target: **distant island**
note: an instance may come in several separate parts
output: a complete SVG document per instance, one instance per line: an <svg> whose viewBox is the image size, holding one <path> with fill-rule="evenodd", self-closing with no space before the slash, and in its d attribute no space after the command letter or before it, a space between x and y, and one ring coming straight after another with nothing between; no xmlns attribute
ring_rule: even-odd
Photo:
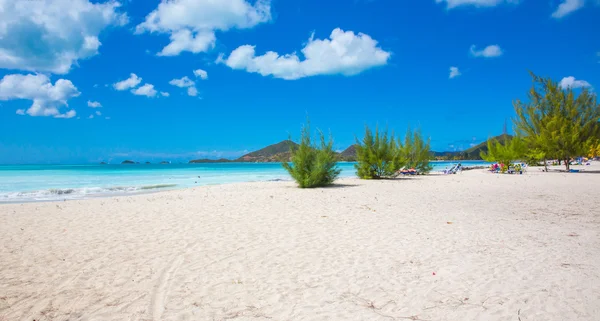
<svg viewBox="0 0 600 321"><path fill-rule="evenodd" d="M289 161L291 156L290 147L297 147L298 144L289 140L285 140L278 143L267 146L261 149L244 155L236 159L228 159L224 158L218 159L197 159L188 161L191 164L220 163L228 163L232 162L241 163L271 163L276 162ZM488 147L488 140L463 151L449 151L441 152L431 151L431 160L481 160L480 155L482 151L487 153ZM356 145L352 145L338 153L339 160L349 162L356 161ZM503 142L513 137L513 136L504 134L491 138ZM125 160L120 164L138 164L140 163L132 160ZM167 165L172 163L169 161L161 161L159 164ZM151 164L149 161L144 164Z"/></svg>

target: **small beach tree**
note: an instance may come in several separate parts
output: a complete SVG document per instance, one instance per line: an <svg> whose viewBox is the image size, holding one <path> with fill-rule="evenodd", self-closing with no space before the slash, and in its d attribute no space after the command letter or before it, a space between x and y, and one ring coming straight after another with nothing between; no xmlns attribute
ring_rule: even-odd
<svg viewBox="0 0 600 321"><path fill-rule="evenodd" d="M527 151L525 141L519 137L514 137L501 142L496 139L492 139L488 140L488 152L481 151L480 155L483 160L490 162L496 162L505 166L501 169L504 171L515 161L524 158Z"/></svg>
<svg viewBox="0 0 600 321"><path fill-rule="evenodd" d="M412 131L409 126L404 140L404 144L398 141L398 148L400 148L406 161L405 167L416 169L419 174L428 174L433 168L430 164L431 153L430 146L430 139L425 140L419 130Z"/></svg>
<svg viewBox="0 0 600 321"><path fill-rule="evenodd" d="M528 95L528 101L524 102L517 100L514 105L517 116L513 120L517 134L524 138L527 147L546 157L552 157L564 161L567 170L570 170L570 158L585 155L591 143L600 136L600 106L597 102L596 94L591 92L586 87L577 95L573 87L564 87L549 78L542 78L531 73L534 83Z"/></svg>
<svg viewBox="0 0 600 321"><path fill-rule="evenodd" d="M357 163L355 166L358 176L363 179L379 179L392 177L399 169L406 165L406 160L402 151L403 147L400 147L400 142L396 142L394 135L388 135L387 131L380 132L378 128L375 129L375 134L367 127L365 127L365 134L362 140L356 139L356 151Z"/></svg>
<svg viewBox="0 0 600 321"><path fill-rule="evenodd" d="M310 129L310 125L307 120L307 124L302 128L300 144L295 147L290 143L291 162L282 162L282 165L297 183L300 188L310 188L327 186L332 184L339 175L341 170L337 168L337 155L333 149L333 140L331 136L326 142L323 132L319 131L320 144L318 146L313 144L311 140Z"/></svg>

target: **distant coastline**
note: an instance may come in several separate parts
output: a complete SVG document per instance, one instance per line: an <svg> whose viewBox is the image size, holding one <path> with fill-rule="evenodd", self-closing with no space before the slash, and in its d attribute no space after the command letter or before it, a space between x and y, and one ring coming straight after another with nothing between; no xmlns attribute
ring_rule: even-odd
<svg viewBox="0 0 600 321"><path fill-rule="evenodd" d="M212 159L206 158L190 160L186 163L193 164L230 163L276 163L290 160L290 148L294 148L298 146L295 142L289 140L285 140L278 143L270 145L258 150L244 155L235 159L219 158L221 159ZM487 140L464 151L449 151L441 152L431 151L431 160L448 161L481 160L480 154L482 151L487 152ZM356 149L354 144L344 150L338 153L340 162L351 162L356 161ZM152 164L147 161L143 162L128 159L121 162L120 164L128 165L135 164ZM512 136L504 134L492 138L500 141L504 141ZM156 164L171 164L171 162L164 160ZM103 161L99 164L105 165L108 163Z"/></svg>

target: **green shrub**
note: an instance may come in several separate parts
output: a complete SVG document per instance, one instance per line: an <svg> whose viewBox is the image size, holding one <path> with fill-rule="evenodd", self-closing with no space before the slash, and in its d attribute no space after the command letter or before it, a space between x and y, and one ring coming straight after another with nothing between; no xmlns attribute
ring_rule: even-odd
<svg viewBox="0 0 600 321"><path fill-rule="evenodd" d="M341 170L337 168L337 155L333 149L333 141L331 136L326 143L323 133L319 130L320 146L313 146L311 140L309 122L302 129L300 144L295 147L290 145L291 157L291 162L282 162L282 165L297 183L300 188L308 188L321 187L331 185L340 174Z"/></svg>
<svg viewBox="0 0 600 321"><path fill-rule="evenodd" d="M483 160L490 162L496 162L503 164L507 166L511 165L515 161L524 158L527 153L526 146L524 140L519 137L514 137L502 143L497 140L493 139L488 140L488 153L482 151L480 155Z"/></svg>
<svg viewBox="0 0 600 321"><path fill-rule="evenodd" d="M405 137L405 141L403 145L399 142L398 145L402 150L406 161L406 167L416 169L419 174L428 174L433 168L430 164L431 153L430 146L430 138L426 142L423 138L420 130L413 131L409 128Z"/></svg>
<svg viewBox="0 0 600 321"><path fill-rule="evenodd" d="M393 135L389 136L387 132L380 132L377 128L374 135L368 127L365 127L365 137L360 141L356 138L356 149L357 163L355 166L358 176L363 179L377 179L388 178L394 176L396 172L406 164L406 159L405 159L401 148L399 148Z"/></svg>

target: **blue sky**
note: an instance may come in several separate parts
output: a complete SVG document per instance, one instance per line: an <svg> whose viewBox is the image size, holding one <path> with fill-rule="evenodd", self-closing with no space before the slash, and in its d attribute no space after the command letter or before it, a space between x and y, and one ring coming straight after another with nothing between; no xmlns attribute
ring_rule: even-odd
<svg viewBox="0 0 600 321"><path fill-rule="evenodd" d="M564 86L589 87L600 86L600 22L600 3L595 0L343 0L334 1L232 0L110 1L60 0L14 1L0 0L0 163L86 163L129 158L141 161L186 160L196 158L235 157L298 134L307 114L313 127L332 132L337 149L344 149L362 134L365 125L379 125L403 133L409 124L431 137L434 151L464 149L502 131L505 120L513 115L512 100L524 97L531 84L528 70L561 81Z"/></svg>

